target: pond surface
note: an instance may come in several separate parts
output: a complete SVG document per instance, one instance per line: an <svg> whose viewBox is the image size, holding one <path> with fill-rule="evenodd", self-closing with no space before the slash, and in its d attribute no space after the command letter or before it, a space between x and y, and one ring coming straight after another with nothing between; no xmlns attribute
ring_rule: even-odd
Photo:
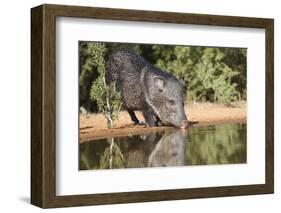
<svg viewBox="0 0 281 213"><path fill-rule="evenodd" d="M80 153L79 166L80 170L105 169L128 168L158 167L175 166L205 165L218 164L229 164L246 163L246 134L246 124L228 124L224 125L219 125L204 127L191 128L187 130L169 130L162 132L155 132L148 134L94 140L79 145Z"/></svg>

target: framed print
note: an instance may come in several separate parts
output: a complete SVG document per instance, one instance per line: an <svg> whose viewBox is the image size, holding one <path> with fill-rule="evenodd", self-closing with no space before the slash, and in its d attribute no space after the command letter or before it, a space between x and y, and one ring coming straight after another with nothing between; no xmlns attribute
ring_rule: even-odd
<svg viewBox="0 0 281 213"><path fill-rule="evenodd" d="M31 9L31 187L31 204L44 208L184 199L273 193L274 188L274 19L177 13L43 4Z"/></svg>

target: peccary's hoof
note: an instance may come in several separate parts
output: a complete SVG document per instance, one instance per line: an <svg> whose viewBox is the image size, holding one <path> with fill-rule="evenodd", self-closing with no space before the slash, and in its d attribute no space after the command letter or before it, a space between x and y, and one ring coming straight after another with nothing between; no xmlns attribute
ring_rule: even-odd
<svg viewBox="0 0 281 213"><path fill-rule="evenodd" d="M141 122L135 122L132 124L137 125L145 125L147 124L143 121L139 121Z"/></svg>
<svg viewBox="0 0 281 213"><path fill-rule="evenodd" d="M158 127L164 126L164 124L160 121L158 121L157 124Z"/></svg>
<svg viewBox="0 0 281 213"><path fill-rule="evenodd" d="M141 125L145 125L147 124L143 121L141 121L137 124Z"/></svg>

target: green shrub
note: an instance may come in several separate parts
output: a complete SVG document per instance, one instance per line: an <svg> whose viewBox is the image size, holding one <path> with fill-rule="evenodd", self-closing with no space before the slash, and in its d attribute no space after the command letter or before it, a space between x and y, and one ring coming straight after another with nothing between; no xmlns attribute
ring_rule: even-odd
<svg viewBox="0 0 281 213"><path fill-rule="evenodd" d="M98 78L92 83L90 94L91 99L97 103L98 111L104 114L107 120L108 127L111 128L113 127L113 121L117 119L121 106L121 97L120 92L117 92L114 83L107 85L105 81L105 62L104 58L106 51L105 45L101 43L91 43L89 46L89 50L92 61L96 68L99 74Z"/></svg>

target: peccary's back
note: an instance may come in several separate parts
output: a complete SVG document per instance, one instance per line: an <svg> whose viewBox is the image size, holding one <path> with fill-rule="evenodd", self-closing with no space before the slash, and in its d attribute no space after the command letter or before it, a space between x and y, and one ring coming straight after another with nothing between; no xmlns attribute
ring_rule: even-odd
<svg viewBox="0 0 281 213"><path fill-rule="evenodd" d="M146 107L145 98L142 89L140 80L141 74L143 67L148 66L148 62L141 57L129 50L120 50L115 52L110 55L106 65L106 82L109 83L116 82L116 86L117 90L121 91L122 105L125 109L129 109L136 110L142 109Z"/></svg>

